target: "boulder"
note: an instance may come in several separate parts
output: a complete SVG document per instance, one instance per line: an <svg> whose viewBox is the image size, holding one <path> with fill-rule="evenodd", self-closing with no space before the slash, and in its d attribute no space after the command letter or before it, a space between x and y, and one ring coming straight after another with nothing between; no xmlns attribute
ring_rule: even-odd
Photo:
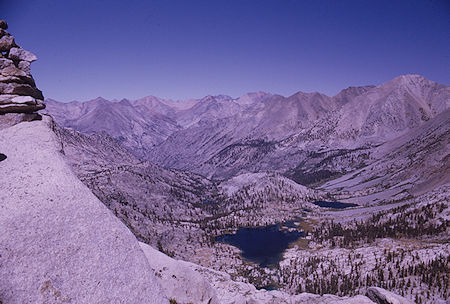
<svg viewBox="0 0 450 304"><path fill-rule="evenodd" d="M4 29L4 30L8 29L8 26L6 21L2 20L0 20L0 29Z"/></svg>
<svg viewBox="0 0 450 304"><path fill-rule="evenodd" d="M32 113L45 108L45 106L42 101L40 101L34 105L24 104L16 104L12 103L6 104L0 104L0 116L1 114L10 113Z"/></svg>
<svg viewBox="0 0 450 304"><path fill-rule="evenodd" d="M27 84L5 83L0 83L0 94L8 94L25 96L29 96L42 100L44 99L41 91Z"/></svg>
<svg viewBox="0 0 450 304"><path fill-rule="evenodd" d="M0 38L0 52L6 52L10 50L12 48L16 46L14 39L12 36L4 35L4 36Z"/></svg>
<svg viewBox="0 0 450 304"><path fill-rule="evenodd" d="M7 67L12 66L14 66L14 62L12 60L5 58L0 58L0 71Z"/></svg>
<svg viewBox="0 0 450 304"><path fill-rule="evenodd" d="M6 104L11 102L12 98L19 96L17 95L1 94L0 95L0 104ZM1 85L0 87L1 89Z"/></svg>
<svg viewBox="0 0 450 304"><path fill-rule="evenodd" d="M29 61L20 61L18 64L18 68L25 72L28 75L30 75L31 69L31 62Z"/></svg>
<svg viewBox="0 0 450 304"><path fill-rule="evenodd" d="M27 73L21 70L17 67L15 65L11 65L6 67L1 70L1 75L8 76L27 76Z"/></svg>
<svg viewBox="0 0 450 304"><path fill-rule="evenodd" d="M0 82L4 83L19 82L20 80L20 78L15 76L5 76L0 74Z"/></svg>
<svg viewBox="0 0 450 304"><path fill-rule="evenodd" d="M8 157L0 163L0 232L0 302L7 304L30 303L123 303L164 304L169 302L161 293L161 289L142 250L133 234L92 193L75 175L65 162L61 153L61 144L51 129L53 124L48 116L41 121L23 122L0 131L0 152ZM5 116L0 116L1 122Z"/></svg>
<svg viewBox="0 0 450 304"><path fill-rule="evenodd" d="M30 63L37 60L37 56L32 53L21 48L15 47L14 47L9 50L9 55L8 57L13 60L30 62Z"/></svg>
<svg viewBox="0 0 450 304"><path fill-rule="evenodd" d="M28 96L8 95L0 95L0 105L18 104L35 105L41 105L43 101L36 100L35 98Z"/></svg>
<svg viewBox="0 0 450 304"><path fill-rule="evenodd" d="M0 83L13 83L24 84L28 84L33 87L35 87L35 83L33 78L30 76L5 76L0 74Z"/></svg>
<svg viewBox="0 0 450 304"><path fill-rule="evenodd" d="M0 83L0 94L8 94L25 96L29 96L34 97L34 98L43 100L44 99L41 91L27 84L7 83Z"/></svg>
<svg viewBox="0 0 450 304"><path fill-rule="evenodd" d="M367 291L367 297L377 304L414 304L414 302L407 299L399 295L393 293L381 288L377 287L370 287Z"/></svg>
<svg viewBox="0 0 450 304"><path fill-rule="evenodd" d="M26 84L21 84L13 87L12 91L8 93L26 96L31 96L37 99L39 99L43 100L44 98L42 92L38 89Z"/></svg>
<svg viewBox="0 0 450 304"><path fill-rule="evenodd" d="M13 103L26 104L36 104L36 99L30 96L17 96L11 99L12 104Z"/></svg>

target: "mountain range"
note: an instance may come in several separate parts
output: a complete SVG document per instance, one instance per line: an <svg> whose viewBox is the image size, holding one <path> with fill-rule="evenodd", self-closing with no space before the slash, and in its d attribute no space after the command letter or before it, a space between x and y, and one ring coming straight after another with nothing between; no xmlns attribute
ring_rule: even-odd
<svg viewBox="0 0 450 304"><path fill-rule="evenodd" d="M290 177L302 184L318 182L347 173L370 163L375 147L392 141L431 120L448 109L450 104L450 87L436 83L418 75L404 75L377 86L350 87L331 97L318 93L307 93L299 92L288 97L261 92L247 94L235 99L225 95L209 96L197 100L175 101L162 99L151 96L136 100L107 101L100 98L85 102L62 103L47 99L47 112L53 116L59 125L89 134L105 131L141 160L149 161L167 168L187 170L217 180L224 180L243 173L254 173L264 171L274 171Z"/></svg>

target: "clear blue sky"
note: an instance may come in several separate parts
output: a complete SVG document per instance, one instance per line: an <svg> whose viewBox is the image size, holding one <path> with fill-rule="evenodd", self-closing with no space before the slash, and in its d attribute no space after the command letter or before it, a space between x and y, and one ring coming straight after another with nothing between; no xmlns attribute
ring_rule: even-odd
<svg viewBox="0 0 450 304"><path fill-rule="evenodd" d="M450 84L450 1L446 0L353 0L310 0L306 1L298 0L207 0L203 1L141 0L0 0L0 17L9 23L9 31L15 36L19 45L37 54L40 59L32 65L32 73L44 95L61 101L86 100L101 96L108 98L137 98L149 95L175 99L198 98L210 94L225 94L237 97L247 92L260 90L287 95L300 91L317 91L333 95L343 88L353 85L380 84L401 74L418 73L436 82Z"/></svg>

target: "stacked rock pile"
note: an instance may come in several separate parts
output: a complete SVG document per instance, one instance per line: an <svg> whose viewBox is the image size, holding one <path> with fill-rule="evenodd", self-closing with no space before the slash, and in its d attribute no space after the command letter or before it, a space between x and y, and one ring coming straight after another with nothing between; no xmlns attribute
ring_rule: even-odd
<svg viewBox="0 0 450 304"><path fill-rule="evenodd" d="M32 53L23 49L16 44L13 36L5 30L9 27L5 21L0 20L0 115L7 113L32 113L45 108L43 93L37 88L34 80L30 73L30 64L38 58Z"/></svg>

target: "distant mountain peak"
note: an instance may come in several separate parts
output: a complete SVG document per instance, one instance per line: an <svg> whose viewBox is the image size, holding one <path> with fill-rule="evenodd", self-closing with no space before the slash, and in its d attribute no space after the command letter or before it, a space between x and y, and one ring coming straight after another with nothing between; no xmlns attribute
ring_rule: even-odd
<svg viewBox="0 0 450 304"><path fill-rule="evenodd" d="M308 92L298 91L290 96L289 98L291 97L295 97L295 96L308 98L320 96L328 97L328 96L322 93L316 91L312 92Z"/></svg>
<svg viewBox="0 0 450 304"><path fill-rule="evenodd" d="M239 104L244 104L242 105L251 104L255 102L258 102L266 98L273 96L273 94L261 91L257 91L259 92L251 92L247 93L236 99L234 100Z"/></svg>
<svg viewBox="0 0 450 304"><path fill-rule="evenodd" d="M342 90L338 93L338 95L342 93L355 92L365 91L369 89L375 88L377 86L373 85L367 85L363 86L350 86Z"/></svg>
<svg viewBox="0 0 450 304"><path fill-rule="evenodd" d="M100 96L91 100L88 101L90 102L109 102L108 100Z"/></svg>
<svg viewBox="0 0 450 304"><path fill-rule="evenodd" d="M395 86L420 86L433 84L436 83L418 74L406 74L397 77L385 83L386 84L391 84Z"/></svg>
<svg viewBox="0 0 450 304"><path fill-rule="evenodd" d="M338 94L333 97L334 101L339 105L342 105L347 103L357 96L361 95L370 90L376 88L376 86L374 85L368 85L364 86L351 86L345 89L341 90Z"/></svg>
<svg viewBox="0 0 450 304"><path fill-rule="evenodd" d="M251 92L245 93L245 94L241 96L243 97L245 96L254 97L271 96L274 94L262 91L257 91L255 92Z"/></svg>
<svg viewBox="0 0 450 304"><path fill-rule="evenodd" d="M214 98L224 100L233 100L231 99L233 98L228 95L222 94L217 95L213 96Z"/></svg>
<svg viewBox="0 0 450 304"><path fill-rule="evenodd" d="M143 97L138 99L138 100L147 101L147 102L150 101L157 101L161 102L163 99L157 97L152 95L150 95Z"/></svg>
<svg viewBox="0 0 450 304"><path fill-rule="evenodd" d="M410 81L420 81L427 80L426 78L421 75L417 74L406 74L404 75L400 75L393 80L398 79Z"/></svg>

